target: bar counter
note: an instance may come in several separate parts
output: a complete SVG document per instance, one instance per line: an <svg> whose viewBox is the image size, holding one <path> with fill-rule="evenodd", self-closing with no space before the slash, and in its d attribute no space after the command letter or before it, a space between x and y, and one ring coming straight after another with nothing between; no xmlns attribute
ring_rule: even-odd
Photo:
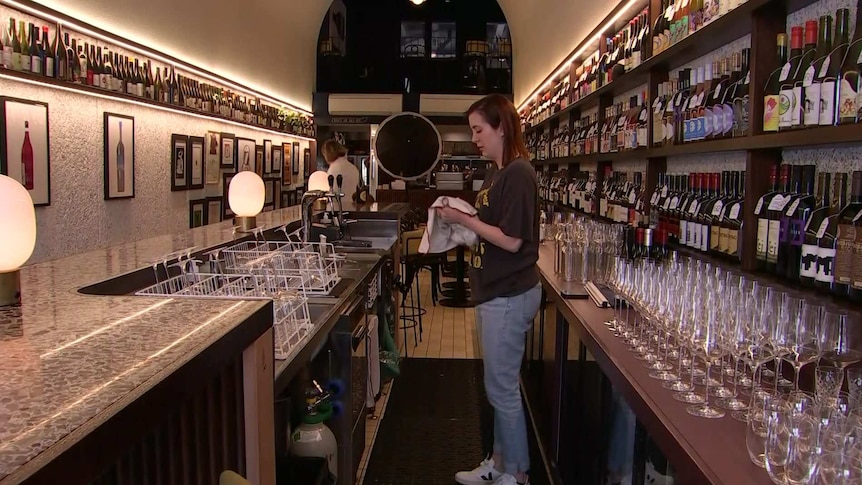
<svg viewBox="0 0 862 485"><path fill-rule="evenodd" d="M27 266L21 269L22 305L0 309L0 484L19 483L28 479L34 483L56 483L64 470L92 467L101 459L91 446L79 446L100 432L105 453L118 453L125 444L121 426L138 426L142 412L151 414L150 420L159 419L159 407L170 403L172 393L179 396L196 379L206 379L208 370L220 365L237 367L242 381L244 350L263 341L259 365L273 378L272 357L266 362L266 353L272 354L272 302L89 295L78 292L82 287L150 266L169 253L227 244L250 236L233 231L231 220L177 234L160 236ZM271 230L301 219L298 206L259 214L258 226ZM110 429L121 430L120 436L105 435L103 423L113 420ZM288 372L286 360L277 362L278 372ZM248 383L238 382L239 400ZM236 384L229 375L221 390ZM55 469L49 474L44 469L49 463ZM63 483L78 483L71 477ZM126 418L117 420L121 411ZM333 314L321 317L332 320Z"/></svg>
<svg viewBox="0 0 862 485"><path fill-rule="evenodd" d="M560 291L576 284L566 282L555 275L553 247L544 245L540 249L539 267L541 278L547 297L557 310L557 319L562 318L593 357L601 370L621 393L639 421L670 461L677 473L676 484L691 485L713 484L736 485L771 483L766 471L753 464L748 457L745 438L745 424L731 418L729 412L721 419L699 418L686 413L687 404L674 400L672 392L663 388L660 381L650 378L648 370L603 323L614 315L612 309L600 309L589 299L574 300L561 298ZM576 437L572 439L592 439L588 437Z"/></svg>

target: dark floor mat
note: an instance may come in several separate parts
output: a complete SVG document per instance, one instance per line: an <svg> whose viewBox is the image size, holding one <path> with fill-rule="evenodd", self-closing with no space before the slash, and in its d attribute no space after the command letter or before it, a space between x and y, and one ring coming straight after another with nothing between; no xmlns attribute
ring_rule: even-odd
<svg viewBox="0 0 862 485"><path fill-rule="evenodd" d="M366 471L364 483L370 485L444 485L454 483L454 472L475 467L483 456L480 416L484 406L486 413L489 408L482 384L482 360L430 359L413 358L403 361L402 374L393 385L385 413L382 419ZM546 485L548 482L528 419L532 469L531 485Z"/></svg>

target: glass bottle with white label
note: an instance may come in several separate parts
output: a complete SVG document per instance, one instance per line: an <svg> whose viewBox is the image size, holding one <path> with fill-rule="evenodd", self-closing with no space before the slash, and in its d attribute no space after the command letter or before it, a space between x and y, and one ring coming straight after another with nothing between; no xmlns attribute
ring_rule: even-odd
<svg viewBox="0 0 862 485"><path fill-rule="evenodd" d="M783 130L790 129L799 118L799 100L796 94L796 85L797 75L803 60L803 31L802 27L792 27L790 39L790 52L788 61L783 66L779 76L780 89L779 96L779 130Z"/></svg>
<svg viewBox="0 0 862 485"><path fill-rule="evenodd" d="M766 245L767 249L765 271L772 274L777 274L781 237L781 222L785 211L792 197L790 183L790 172L791 166L784 164L780 167L779 176L779 193L774 196L766 208L767 230L768 232Z"/></svg>
<svg viewBox="0 0 862 485"><path fill-rule="evenodd" d="M849 9L844 8L838 10L836 14L835 31L835 36L832 44L833 48L828 57L823 63L820 70L823 77L820 81L820 105L819 126L828 126L837 124L839 119L839 89L841 78L841 67L849 45Z"/></svg>
<svg viewBox="0 0 862 485"><path fill-rule="evenodd" d="M829 214L821 223L816 235L818 240L815 286L820 292L831 293L834 285L834 267L836 252L836 238L838 229L837 216L842 207L846 204L847 196L847 173L836 173L833 179Z"/></svg>
<svg viewBox="0 0 862 485"><path fill-rule="evenodd" d="M719 249L719 253L725 257L733 261L738 261L741 256L740 246L741 242L740 232L742 224L745 187L745 172L732 172L733 196L727 203L723 218L721 222Z"/></svg>
<svg viewBox="0 0 862 485"><path fill-rule="evenodd" d="M793 80L793 88L792 92L793 96L790 117L791 128L800 128L804 126L805 102L804 97L806 86L813 78L817 56L818 28L817 22L812 20L805 22L804 37L805 40L802 57L800 61Z"/></svg>
<svg viewBox="0 0 862 485"><path fill-rule="evenodd" d="M785 69L789 75L790 67L787 63L788 56L787 45L787 34L780 32L777 36L777 65L781 66L770 74L767 84L764 91L763 126L763 132L774 132L779 130L780 108L781 77L784 75L786 80Z"/></svg>
<svg viewBox="0 0 862 485"><path fill-rule="evenodd" d="M817 274L818 232L821 226L829 215L830 205L831 173L818 173L817 180L816 208L812 212L805 224L804 233L804 240L802 244L798 271L800 283L807 288L814 288Z"/></svg>
<svg viewBox="0 0 862 485"><path fill-rule="evenodd" d="M821 84L827 73L830 52L832 51L832 19L831 15L820 16L819 37L813 60L807 68L803 80L802 125L807 127L819 125L821 110Z"/></svg>
<svg viewBox="0 0 862 485"><path fill-rule="evenodd" d="M768 209L773 199L780 196L778 183L777 168L775 165L770 168L770 180L771 190L760 197L754 211L755 217L757 217L756 240L756 254L757 270L762 271L766 269L767 254L768 248L769 220L767 216Z"/></svg>
<svg viewBox="0 0 862 485"><path fill-rule="evenodd" d="M785 212L787 219L786 232L786 242L783 248L783 258L784 270L783 275L792 282L798 282L800 278L800 261L806 233L805 228L814 210L821 204L822 200L815 195L815 165L803 165L801 169L800 185L793 189L799 194L790 203Z"/></svg>
<svg viewBox="0 0 862 485"><path fill-rule="evenodd" d="M837 231L835 239L834 276L833 294L843 297L851 297L858 296L859 290L854 291L853 287L860 265L857 261L860 257L856 248L858 239L857 232L861 232L857 224L862 216L862 171L854 171L852 175L850 201L841 211L836 218Z"/></svg>
<svg viewBox="0 0 862 485"><path fill-rule="evenodd" d="M856 23L853 40L849 45L841 69L841 77L839 89L839 98L838 115L840 124L855 123L858 118L858 110L860 105L859 92L859 79L860 61L862 61L862 0L857 0Z"/></svg>

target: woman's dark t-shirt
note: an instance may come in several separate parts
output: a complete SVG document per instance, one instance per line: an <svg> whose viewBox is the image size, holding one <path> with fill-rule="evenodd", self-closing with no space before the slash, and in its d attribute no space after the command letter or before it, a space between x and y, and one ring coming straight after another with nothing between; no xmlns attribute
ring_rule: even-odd
<svg viewBox="0 0 862 485"><path fill-rule="evenodd" d="M516 159L503 169L495 170L491 179L477 195L475 206L481 221L500 228L505 235L523 240L519 251L512 253L480 238L478 242L472 249L470 280L473 301L478 304L500 297L516 296L534 287L539 281L537 268L539 240L538 196L537 175L530 163L522 159Z"/></svg>

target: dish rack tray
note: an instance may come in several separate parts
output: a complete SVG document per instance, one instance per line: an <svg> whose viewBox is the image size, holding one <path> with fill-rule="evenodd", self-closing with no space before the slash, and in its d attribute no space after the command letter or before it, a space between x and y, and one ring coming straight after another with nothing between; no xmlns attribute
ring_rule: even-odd
<svg viewBox="0 0 862 485"><path fill-rule="evenodd" d="M302 276L272 273L250 274L213 274L194 272L188 272L170 278L135 293L140 296L157 296L175 298L202 298L243 300L266 299L273 299L274 354L276 359L284 360L300 349L313 328L308 307L308 299L302 288Z"/></svg>
<svg viewBox="0 0 862 485"><path fill-rule="evenodd" d="M271 274L300 277L304 291L307 296L328 295L340 281L338 274L338 265L343 261L344 256L336 254L333 244L324 243L247 241L227 248L222 251L225 272L235 274Z"/></svg>

